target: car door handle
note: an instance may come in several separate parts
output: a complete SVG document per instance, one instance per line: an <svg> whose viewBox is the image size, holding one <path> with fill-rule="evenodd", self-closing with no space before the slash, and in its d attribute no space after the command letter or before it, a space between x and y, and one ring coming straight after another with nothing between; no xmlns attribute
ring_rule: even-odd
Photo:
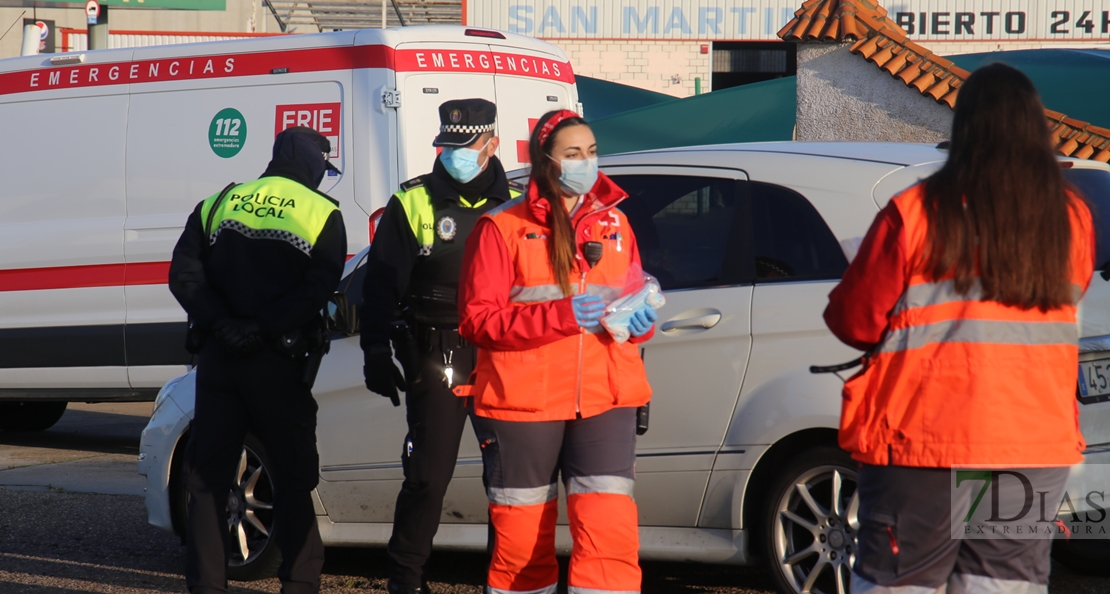
<svg viewBox="0 0 1114 594"><path fill-rule="evenodd" d="M722 317L720 313L715 313L697 317L678 320L674 320L664 323L661 327L661 332L666 333L686 329L709 329L718 324Z"/></svg>

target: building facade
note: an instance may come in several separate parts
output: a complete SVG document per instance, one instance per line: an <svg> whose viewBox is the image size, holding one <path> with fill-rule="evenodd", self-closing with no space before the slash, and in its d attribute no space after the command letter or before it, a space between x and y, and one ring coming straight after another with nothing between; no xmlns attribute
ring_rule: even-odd
<svg viewBox="0 0 1114 594"><path fill-rule="evenodd" d="M796 45L779 40L778 33L801 6L801 0L466 0L462 16L466 25L504 30L538 37L561 47L569 55L576 73L681 97L747 83L796 74ZM917 43L942 56L993 51L1047 48L1109 49L1109 0L880 0L888 15Z"/></svg>

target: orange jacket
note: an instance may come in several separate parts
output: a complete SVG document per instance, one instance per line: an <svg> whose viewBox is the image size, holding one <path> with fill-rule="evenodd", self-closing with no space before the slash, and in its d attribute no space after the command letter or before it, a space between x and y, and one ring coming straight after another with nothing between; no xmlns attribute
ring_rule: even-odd
<svg viewBox="0 0 1114 594"><path fill-rule="evenodd" d="M926 250L928 222L923 204L923 188L919 184L896 196L877 218L840 286L833 290L825 317L836 335L853 346L872 341L864 331L878 318L886 320L880 342L873 347L866 368L845 384L839 442L857 460L871 464L940 468L962 463L1020 467L1070 465L1080 461L1084 442L1078 429L1076 393L1078 334L1075 305L1044 312L1036 308L1025 310L981 299L977 282L970 295L958 295L951 280L932 281L920 263ZM1083 202L1072 196L1072 236L1070 279L1082 296L1093 275L1094 237L1090 214Z"/></svg>
<svg viewBox="0 0 1114 594"><path fill-rule="evenodd" d="M637 343L649 339L651 332L620 345L601 326L585 332L576 323L570 297L564 297L548 263L548 202L537 195L537 187L531 183L526 195L486 214L469 237L461 277L459 304L462 337L478 347L477 364L468 393L475 397L474 410L480 416L513 421L549 421L591 417L616 407L637 407L649 402L651 394ZM610 303L643 274L636 244L627 218L614 207L628 195L601 173L598 182L572 217L580 267L569 276L575 292L594 293ZM604 243L604 255L594 268L589 268L581 249L588 240Z"/></svg>

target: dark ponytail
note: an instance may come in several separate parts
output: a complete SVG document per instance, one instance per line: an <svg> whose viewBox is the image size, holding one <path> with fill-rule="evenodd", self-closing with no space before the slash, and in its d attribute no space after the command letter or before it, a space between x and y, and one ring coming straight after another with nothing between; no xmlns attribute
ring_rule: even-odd
<svg viewBox="0 0 1114 594"><path fill-rule="evenodd" d="M570 126L587 124L582 118L574 117L563 120L551 130L543 143L540 138L542 129L560 111L550 111L540 118L531 135L529 146L529 154L531 166L531 179L537 188L539 196L548 201L550 206L548 243L549 261L551 269L565 297L573 295L573 288L569 280L574 267L577 252L572 224L568 213L564 206L559 180L561 171L558 163L549 157L556 137L559 131Z"/></svg>

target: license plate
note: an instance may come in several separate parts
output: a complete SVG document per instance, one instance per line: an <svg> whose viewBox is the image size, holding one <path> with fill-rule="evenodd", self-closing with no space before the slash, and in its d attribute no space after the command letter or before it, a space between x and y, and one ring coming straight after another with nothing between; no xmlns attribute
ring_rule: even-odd
<svg viewBox="0 0 1114 594"><path fill-rule="evenodd" d="M1110 358L1079 362L1078 386L1080 398L1092 398L1100 396L1110 396Z"/></svg>

